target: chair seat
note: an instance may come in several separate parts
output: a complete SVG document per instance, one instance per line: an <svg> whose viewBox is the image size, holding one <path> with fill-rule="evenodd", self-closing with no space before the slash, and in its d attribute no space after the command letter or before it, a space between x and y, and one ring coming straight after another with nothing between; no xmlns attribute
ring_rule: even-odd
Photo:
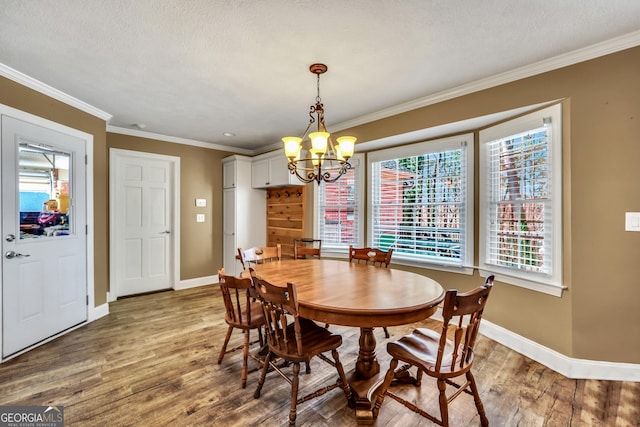
<svg viewBox="0 0 640 427"><path fill-rule="evenodd" d="M404 336L398 340L387 344L387 350L389 354L396 358L412 365L417 366L427 373L435 370L440 337L440 333L426 328L417 328L411 334ZM447 339L445 344L441 372L449 371L452 359L453 349L454 344L451 340ZM473 355L467 363L470 364L473 360Z"/></svg>
<svg viewBox="0 0 640 427"><path fill-rule="evenodd" d="M225 314L225 319L228 324L234 327L242 329L255 329L264 324L265 323L263 310L261 302L253 302L250 307L251 313L251 321L252 322L248 323L246 313L242 312L242 322L237 322L230 318L229 313ZM237 307L234 308L235 314L235 318L238 319L240 318Z"/></svg>
<svg viewBox="0 0 640 427"><path fill-rule="evenodd" d="M338 348L342 343L342 337L332 333L328 330L318 325L311 320L304 318L299 319L301 334L302 350L300 355L297 355L297 351L295 335L294 324L290 324L286 329L287 339L287 348L278 348L275 346L270 346L271 351L279 357L287 356L285 358L291 361L307 362L315 356L322 353ZM281 338L280 343L285 342Z"/></svg>

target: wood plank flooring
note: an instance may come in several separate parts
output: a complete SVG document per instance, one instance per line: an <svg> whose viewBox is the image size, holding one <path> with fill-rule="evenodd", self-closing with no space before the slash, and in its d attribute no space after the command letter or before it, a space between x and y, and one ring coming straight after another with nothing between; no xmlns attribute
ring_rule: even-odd
<svg viewBox="0 0 640 427"><path fill-rule="evenodd" d="M260 399L253 398L258 372L249 374L247 389L240 389L241 351L227 355L221 365L217 365L217 356L227 328L223 318L224 307L216 285L179 291L171 291L123 299L110 304L110 315L0 365L0 405L64 405L66 426L272 426L287 425L290 387L284 380L273 373L268 376ZM474 371L491 426L640 426L640 383L568 379L537 363L482 336L478 344ZM335 390L319 398L299 405L297 426L356 426L354 411L348 407L341 390ZM386 399L374 426L416 426L433 424L390 399ZM465 395L455 400L450 409L451 426L480 426L471 396ZM354 365L358 346L358 329L331 325L331 329L342 334L341 360L347 370ZM335 370L316 360L309 375L301 375L301 392L320 383L335 381ZM427 408L437 412L436 386L427 379L420 390L410 386L399 386L407 396L414 396ZM375 330L383 372L388 366L382 331ZM409 332L417 325L390 328L391 340ZM232 336L232 344L241 343L242 335L238 332ZM419 325L437 328L437 322L429 320Z"/></svg>

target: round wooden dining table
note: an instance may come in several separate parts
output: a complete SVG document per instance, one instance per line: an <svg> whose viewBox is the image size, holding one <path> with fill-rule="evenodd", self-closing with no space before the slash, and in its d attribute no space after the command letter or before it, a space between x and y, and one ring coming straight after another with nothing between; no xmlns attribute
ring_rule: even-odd
<svg viewBox="0 0 640 427"><path fill-rule="evenodd" d="M376 343L373 327L394 326L408 324L424 320L433 314L444 297L444 291L441 285L428 277L402 270L383 268L337 260L317 259L287 260L263 264L254 267L256 274L262 279L279 286L285 286L289 282L296 284L299 307L299 314L303 317L327 324L360 327L359 352L354 371L350 376L349 380L353 393L358 424L369 424L373 422L372 410L373 390L380 382L380 368L376 355Z"/></svg>

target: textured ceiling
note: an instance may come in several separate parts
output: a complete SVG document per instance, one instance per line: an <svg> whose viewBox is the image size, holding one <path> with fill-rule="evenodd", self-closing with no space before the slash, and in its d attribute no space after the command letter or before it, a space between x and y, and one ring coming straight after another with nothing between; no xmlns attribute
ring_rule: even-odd
<svg viewBox="0 0 640 427"><path fill-rule="evenodd" d="M321 77L320 86L329 131L339 130L340 125L418 100L610 40L630 35L640 43L640 0L485 0L481 2L458 0L315 0L0 0L0 63L61 91L111 115L110 126L132 129L135 123L144 123L146 132L259 151L278 142L281 136L302 133L308 121L308 107L315 102L316 80L307 68L314 62L325 62L330 70ZM223 132L234 132L236 137L224 137Z"/></svg>

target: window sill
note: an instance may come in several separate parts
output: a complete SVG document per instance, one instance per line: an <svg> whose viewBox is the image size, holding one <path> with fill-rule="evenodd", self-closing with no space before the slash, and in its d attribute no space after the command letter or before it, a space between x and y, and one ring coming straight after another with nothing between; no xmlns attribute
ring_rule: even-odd
<svg viewBox="0 0 640 427"><path fill-rule="evenodd" d="M475 269L472 267L461 266L452 264L434 263L409 259L408 258L396 257L394 252L394 256L392 259L392 264L397 264L406 266L415 267L433 270L449 272L468 275L472 275Z"/></svg>
<svg viewBox="0 0 640 427"><path fill-rule="evenodd" d="M505 274L499 269L483 268L479 268L480 276L485 277L490 274L495 274L495 280L501 282L550 295L557 297L562 297L564 291L569 289L565 286L528 280L518 277Z"/></svg>

